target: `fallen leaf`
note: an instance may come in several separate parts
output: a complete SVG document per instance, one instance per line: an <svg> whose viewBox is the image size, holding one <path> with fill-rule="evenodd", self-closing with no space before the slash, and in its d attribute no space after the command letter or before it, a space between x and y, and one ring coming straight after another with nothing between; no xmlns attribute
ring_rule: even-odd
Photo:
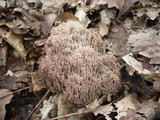
<svg viewBox="0 0 160 120"><path fill-rule="evenodd" d="M57 26L58 25L63 22L66 22L68 20L78 20L78 18L74 15L71 13L67 12L63 12L59 15L58 15L56 19L54 24Z"/></svg>
<svg viewBox="0 0 160 120"><path fill-rule="evenodd" d="M107 120L112 120L112 118L108 115L113 111L114 107L110 104L106 104L108 105L98 107L98 108L93 111L94 115L97 116L99 114L104 115L106 119Z"/></svg>
<svg viewBox="0 0 160 120"><path fill-rule="evenodd" d="M11 99L13 96L13 94L10 95L3 98L0 98L0 120L5 120L6 109L5 108L6 104L10 103ZM7 89L0 89L0 97L4 95L6 95L12 93Z"/></svg>
<svg viewBox="0 0 160 120"><path fill-rule="evenodd" d="M35 46L40 46L44 45L47 40L48 39L36 39L34 42Z"/></svg>
<svg viewBox="0 0 160 120"><path fill-rule="evenodd" d="M0 66L5 66L6 64L6 62L8 54L8 45L6 44L1 47L0 48Z"/></svg>
<svg viewBox="0 0 160 120"><path fill-rule="evenodd" d="M46 35L48 35L53 24L53 23L55 20L57 16L57 13L52 13L48 14L45 14L44 16L44 20L45 21L41 22L42 29L41 27L43 33Z"/></svg>
<svg viewBox="0 0 160 120"><path fill-rule="evenodd" d="M130 33L126 30L125 29L122 25L115 24L115 26L114 24L111 28L110 26L111 31L109 31L108 35L106 35L108 36L103 38L107 45L108 45L107 49L109 49L114 55L122 57L123 56L127 54L131 51L130 48L131 47L127 44L127 40L128 38ZM113 30L114 29L116 30Z"/></svg>
<svg viewBox="0 0 160 120"><path fill-rule="evenodd" d="M0 0L0 7L1 7L5 8L6 4L6 1L4 0Z"/></svg>
<svg viewBox="0 0 160 120"><path fill-rule="evenodd" d="M99 0L97 4L99 5L103 5L107 4L108 6L108 8L112 8L115 7L120 10L123 8L125 1L126 0Z"/></svg>
<svg viewBox="0 0 160 120"><path fill-rule="evenodd" d="M46 87L43 79L39 78L37 72L33 72L35 73L32 73L31 78L32 82L31 86L33 91L39 91L44 88Z"/></svg>
<svg viewBox="0 0 160 120"><path fill-rule="evenodd" d="M133 9L131 10L133 14L138 15L136 16L140 17L144 15L146 15L152 20L153 20L158 17L160 12L160 8L156 8L158 9L151 7L145 7L143 8Z"/></svg>
<svg viewBox="0 0 160 120"><path fill-rule="evenodd" d="M101 19L97 26L98 26L99 33L103 38L103 36L108 34L110 23L111 25L111 19L114 19L115 18L115 14L117 12L113 9L111 10L107 9L104 9L106 10L102 10L100 13L101 17Z"/></svg>
<svg viewBox="0 0 160 120"><path fill-rule="evenodd" d="M56 94L53 98L53 96L50 96L48 100L44 100L43 103L43 105L41 109L40 110L40 115L42 120L48 118L48 115L50 111L57 108L57 106L58 102L57 104L58 98ZM54 113L55 115L58 113Z"/></svg>
<svg viewBox="0 0 160 120"><path fill-rule="evenodd" d="M14 76L14 73L10 70L9 69L5 75L12 77Z"/></svg>
<svg viewBox="0 0 160 120"><path fill-rule="evenodd" d="M24 49L22 36L17 34L13 33L11 29L1 27L0 30L0 36L7 42L15 49L16 49L16 50L20 55L21 56L24 58L26 58L27 53L28 52Z"/></svg>
<svg viewBox="0 0 160 120"><path fill-rule="evenodd" d="M41 0L42 6L42 11L44 11L44 13L54 13L60 10L66 2L64 1L66 0Z"/></svg>
<svg viewBox="0 0 160 120"><path fill-rule="evenodd" d="M136 31L131 34L128 39L128 43L133 47L132 51L134 52L138 52L141 55L151 59L149 63L152 64L160 64L159 57L160 59L160 45L159 38L160 40L160 35L156 35L159 33L156 30L152 29L147 29L144 31Z"/></svg>
<svg viewBox="0 0 160 120"><path fill-rule="evenodd" d="M118 120L123 116L127 116L127 113L128 109L131 109L136 111L136 109L137 111L140 106L140 103L137 99L137 98L136 94L129 94L129 95L125 97L116 103L114 103L117 109L118 110L116 110L118 115L114 118L117 118Z"/></svg>
<svg viewBox="0 0 160 120"><path fill-rule="evenodd" d="M132 53L128 54L122 57L123 60L130 66L135 70L139 72L137 73L141 73L143 69L142 67L142 63L134 58Z"/></svg>
<svg viewBox="0 0 160 120"><path fill-rule="evenodd" d="M121 120L119 119L123 116L127 116L127 111L130 109L134 110L138 110L138 109L140 105L139 101L137 99L137 95L135 94L130 94L128 95L122 99L115 103L111 103L103 106L100 106L93 111L94 115L96 116L100 114L105 116L106 120L112 120L113 118L113 116L111 116L112 112L117 113L117 114L114 119L116 118L117 120Z"/></svg>
<svg viewBox="0 0 160 120"><path fill-rule="evenodd" d="M120 11L118 16L121 16L125 14L123 13L126 13L133 4L139 1L140 2L141 2L143 6L151 4L153 0L126 0L124 4L122 9Z"/></svg>
<svg viewBox="0 0 160 120"><path fill-rule="evenodd" d="M141 116L145 116L143 117L147 118L147 120L159 119L160 117L160 116L157 115L160 114L160 110L159 112L160 108L160 104L157 102L152 101L154 100L148 100L148 101L142 104L141 107L141 109L137 112L143 115Z"/></svg>
<svg viewBox="0 0 160 120"><path fill-rule="evenodd" d="M79 20L79 21L87 27L91 21L89 19L86 13L83 8L82 8L78 6L76 11L75 15Z"/></svg>

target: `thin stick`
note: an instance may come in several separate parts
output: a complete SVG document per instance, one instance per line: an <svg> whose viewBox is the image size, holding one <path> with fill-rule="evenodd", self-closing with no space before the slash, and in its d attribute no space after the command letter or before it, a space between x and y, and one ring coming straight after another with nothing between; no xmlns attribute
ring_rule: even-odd
<svg viewBox="0 0 160 120"><path fill-rule="evenodd" d="M30 118L33 114L38 108L40 105L44 100L50 92L50 90L48 90L42 98L34 108L33 110L28 116L25 120L29 120Z"/></svg>
<svg viewBox="0 0 160 120"><path fill-rule="evenodd" d="M1 99L8 96L13 94L24 90L29 89L29 87L26 87L19 89L8 94L1 96L0 95L0 99Z"/></svg>
<svg viewBox="0 0 160 120"><path fill-rule="evenodd" d="M93 112L93 110L89 111L78 113L80 112L78 112L64 115L53 118L49 119L46 120L54 120L64 118L78 115L87 114ZM106 111L109 112L118 112L115 110L111 110L113 111ZM125 111L118 111L121 112L127 112Z"/></svg>
<svg viewBox="0 0 160 120"><path fill-rule="evenodd" d="M90 113L89 112L88 110L87 112L79 113L78 112L64 115L53 118L49 119L46 120L56 120L57 119L69 117L78 115Z"/></svg>

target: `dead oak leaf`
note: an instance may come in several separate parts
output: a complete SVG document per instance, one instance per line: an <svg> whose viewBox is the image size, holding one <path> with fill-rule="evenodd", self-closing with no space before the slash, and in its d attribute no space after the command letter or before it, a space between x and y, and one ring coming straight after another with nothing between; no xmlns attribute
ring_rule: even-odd
<svg viewBox="0 0 160 120"><path fill-rule="evenodd" d="M106 4L108 4L108 8L112 8L115 7L120 10L122 9L125 2L125 0L98 0L100 1L96 4L100 5L108 3Z"/></svg>
<svg viewBox="0 0 160 120"><path fill-rule="evenodd" d="M160 56L160 45L159 38L160 40L160 35L157 35L158 32L156 30L152 29L147 29L144 31L135 31L130 35L128 39L128 43L133 47L132 51L135 52L139 52L137 53L150 59L151 59L149 63L152 64L160 64L160 60L159 62Z"/></svg>
<svg viewBox="0 0 160 120"><path fill-rule="evenodd" d="M0 37L1 37L15 49L20 55L21 56L24 58L26 57L27 53L28 52L24 49L22 36L17 34L13 33L11 29L6 28L2 27L0 27Z"/></svg>
<svg viewBox="0 0 160 120"><path fill-rule="evenodd" d="M4 120L5 119L6 109L5 108L6 104L10 103L10 101L13 96L13 94L10 95L3 98L0 98L0 120ZM11 93L8 89L0 89L0 96L1 96Z"/></svg>
<svg viewBox="0 0 160 120"><path fill-rule="evenodd" d="M126 13L129 9L129 8L133 6L133 4L137 2L141 2L141 3L143 6L151 4L153 0L126 0L124 4L122 9L120 10L119 15L120 16L124 15L124 13Z"/></svg>

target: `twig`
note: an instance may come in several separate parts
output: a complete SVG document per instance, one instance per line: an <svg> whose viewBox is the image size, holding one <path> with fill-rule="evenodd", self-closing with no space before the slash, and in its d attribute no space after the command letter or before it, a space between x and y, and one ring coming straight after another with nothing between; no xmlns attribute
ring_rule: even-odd
<svg viewBox="0 0 160 120"><path fill-rule="evenodd" d="M24 90L29 89L29 87L24 87L26 88L22 88L17 90L5 95L1 96L0 95L0 99L1 99L8 96L13 94Z"/></svg>
<svg viewBox="0 0 160 120"><path fill-rule="evenodd" d="M59 116L54 118L48 119L46 120L54 120L64 118L78 115L90 113L88 110L87 112L79 113L78 112L65 115Z"/></svg>
<svg viewBox="0 0 160 120"><path fill-rule="evenodd" d="M40 105L50 92L50 90L48 90L42 98L34 108L33 110L28 116L25 120L29 120L30 118L33 114L38 108Z"/></svg>

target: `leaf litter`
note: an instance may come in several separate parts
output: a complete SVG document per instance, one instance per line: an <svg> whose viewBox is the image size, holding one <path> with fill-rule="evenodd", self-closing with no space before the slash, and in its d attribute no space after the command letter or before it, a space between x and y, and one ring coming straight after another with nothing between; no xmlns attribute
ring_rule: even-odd
<svg viewBox="0 0 160 120"><path fill-rule="evenodd" d="M159 101L160 83L160 75L159 58L160 60L159 24L160 4L158 0L83 0L73 1L75 0L28 0L24 1L16 0L1 0L0 3L0 89L3 95L9 94L11 90L16 90L30 86L30 90L25 90L7 97L0 99L1 103L0 109L4 109L0 112L1 119L9 120L14 119L18 120L22 119L26 119L28 115L32 114L31 119L47 119L49 120L58 117L66 118L68 120L80 120L84 119L91 120L93 119L98 120L102 118L109 120L115 119L120 120L135 119L140 119L151 120L160 118L159 113L160 109L158 99ZM56 99L52 96L58 95L55 91L44 100L43 105L33 113L31 113L35 106L45 93L47 89L46 84L43 79L39 77L37 73L39 66L41 60L45 54L44 47L49 38L48 38L51 33L51 29L63 24L63 23L68 21L78 21L85 26L86 29L92 29L98 32L106 45L105 51L111 53L116 57L121 68L121 77L123 86L118 95L112 96L108 95L104 97L95 99L93 102L80 108L72 105L64 105L60 99Z"/></svg>

